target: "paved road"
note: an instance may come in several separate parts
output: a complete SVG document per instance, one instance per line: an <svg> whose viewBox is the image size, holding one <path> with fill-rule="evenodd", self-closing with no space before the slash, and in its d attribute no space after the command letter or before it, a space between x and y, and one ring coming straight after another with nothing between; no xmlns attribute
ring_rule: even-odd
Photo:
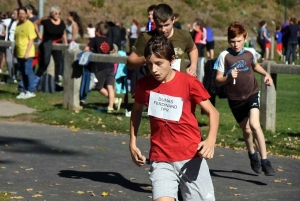
<svg viewBox="0 0 300 201"><path fill-rule="evenodd" d="M109 200L107 201L151 200L151 191L147 173L149 165L139 168L132 163L128 150L128 135L122 135L104 134L92 131L80 130L74 133L70 129L33 124L2 123L0 125L0 191L6 191L13 192L13 196L22 196L25 200L70 201ZM209 162L217 200L222 201L249 200L253 201L276 200L281 201L285 200L294 201L299 200L300 194L300 160L274 156L269 156L276 169L280 166L283 171L272 177L254 174L249 165L246 152L222 148L217 148L215 158ZM138 144L141 150L147 154L149 147L149 138L138 138ZM102 192L109 192L109 196L101 197ZM43 196L36 198L31 197L38 194ZM230 191L230 187L238 188ZM92 197L92 192L96 195Z"/></svg>

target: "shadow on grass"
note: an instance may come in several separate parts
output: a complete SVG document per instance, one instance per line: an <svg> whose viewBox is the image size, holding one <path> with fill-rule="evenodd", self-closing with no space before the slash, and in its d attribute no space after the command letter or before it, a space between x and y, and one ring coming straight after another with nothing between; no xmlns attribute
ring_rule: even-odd
<svg viewBox="0 0 300 201"><path fill-rule="evenodd" d="M150 193L153 191L144 189L141 187L146 187L151 185L149 184L142 184L130 181L124 177L119 173L115 172L86 172L82 171L66 170L62 170L57 174L61 177L75 179L87 179L98 182L113 184L115 184L127 189L138 192Z"/></svg>
<svg viewBox="0 0 300 201"><path fill-rule="evenodd" d="M23 153L25 154L29 153L42 154L54 155L63 156L68 155L72 156L83 155L87 155L82 153L65 149L58 147L45 145L45 142L38 140L22 138L8 137L1 137L0 135L0 142L1 150L5 152Z"/></svg>
<svg viewBox="0 0 300 201"><path fill-rule="evenodd" d="M287 133L288 136L293 137L300 137L300 133L293 133L289 132L291 133Z"/></svg>
<svg viewBox="0 0 300 201"><path fill-rule="evenodd" d="M242 181L249 182L247 183L252 183L254 184L264 186L262 185L266 185L268 184L259 181L243 179L229 176L225 176L217 174L218 173L227 173L225 174L231 173L240 174L249 176L253 176L257 177L258 176L257 174L247 173L242 171L236 170L229 171L221 170L216 170L210 169L210 173L212 177L219 177L228 179L232 179Z"/></svg>
<svg viewBox="0 0 300 201"><path fill-rule="evenodd" d="M15 91L17 92L6 91L2 90L0 90L0 94L4 94L16 96L19 95L19 92Z"/></svg>

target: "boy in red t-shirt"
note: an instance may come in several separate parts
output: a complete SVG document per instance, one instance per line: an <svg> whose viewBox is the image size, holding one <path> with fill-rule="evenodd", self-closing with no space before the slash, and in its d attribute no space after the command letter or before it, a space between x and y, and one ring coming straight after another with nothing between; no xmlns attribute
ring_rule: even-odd
<svg viewBox="0 0 300 201"><path fill-rule="evenodd" d="M146 159L136 145L137 135L144 104L148 109L148 113L150 121L151 133L151 143L150 154L151 168L149 173L153 188L153 200L160 201L177 199L178 183L184 200L203 200L210 201L215 200L213 186L206 160L213 158L217 132L219 123L219 113L213 106L209 100L210 96L201 83L194 77L185 73L180 72L171 68L171 64L175 61L175 54L173 45L164 35L159 35L151 38L147 44L144 53L147 65L152 75L146 76L138 81L135 96L135 102L132 110L130 124L130 150L133 162L140 167L145 164ZM203 140L199 130L197 120L193 112L197 103L208 114L210 125L209 134L206 140Z"/></svg>

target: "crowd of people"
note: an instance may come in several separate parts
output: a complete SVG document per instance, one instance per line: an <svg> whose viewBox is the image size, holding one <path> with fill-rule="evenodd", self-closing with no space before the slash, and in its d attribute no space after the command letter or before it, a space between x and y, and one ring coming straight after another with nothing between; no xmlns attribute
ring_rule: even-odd
<svg viewBox="0 0 300 201"><path fill-rule="evenodd" d="M297 22L296 18L292 17L287 20L282 26L276 24L276 33L275 31L274 36L276 43L276 51L279 57L279 60L283 60L286 64L290 64L295 65L295 61L297 58L297 47L300 47L300 21ZM259 27L258 32L257 41L261 49L262 61L269 59L271 44L272 38L271 40L271 35L267 27L267 22L263 20L259 23ZM291 58L292 55L292 60Z"/></svg>
<svg viewBox="0 0 300 201"><path fill-rule="evenodd" d="M234 117L242 130L252 170L257 173L263 172L268 176L274 176L275 172L267 156L265 138L259 122L259 89L253 72L261 73L267 86L271 86L273 82L272 78L258 63L260 57L264 60L269 59L271 36L265 21L261 21L258 32L257 41L261 48L261 54L257 53L255 48L245 48L248 38L248 34L244 25L238 22L231 23L227 30L227 39L230 47L221 52L216 60L214 53L214 37L212 28L206 25L202 18L196 18L193 24L188 24L188 30L183 30L179 21L179 15L167 4L152 5L147 8L148 20L143 29L134 18L128 31L122 23L102 21L94 25L89 23L86 30L89 40L84 50L87 55L94 53L101 54L125 54L129 50L127 63L128 75L131 81L131 92L134 102L130 117L130 152L134 163L139 166L145 164L146 158L137 147L137 135L144 106L146 106L150 121L151 133L151 147L150 154L151 168L149 173L153 188L153 199L158 201L178 199L177 194L179 187L184 200L215 200L213 186L206 160L213 158L219 123L219 113L210 100L210 95L197 76L197 66L199 58L207 57L214 65L215 74L214 81L218 87L225 86L228 103ZM48 17L37 19L37 12L32 5L21 6L12 13L2 14L2 24L0 28L2 39L13 42L10 47L1 49L2 58L1 65L6 61L10 79L12 83L16 82L17 76L17 69L21 72L22 80L19 84L20 93L16 98L23 99L36 97L35 89L44 77L52 55L55 65L55 74L52 82L59 86L60 78L63 74L62 51L53 49L53 44L62 43L72 46L84 37L84 30L80 18L77 13L73 11L69 12L65 23L61 15L61 9L57 6L51 7ZM108 99L107 113L112 113L120 109L122 99L115 96L115 79L116 69L114 63L86 63L84 77L85 82L94 81L96 90ZM295 18L291 18L281 28L277 26L275 36L277 40L277 52L280 56L285 55L285 63L295 63L299 29ZM202 138L195 115L196 105L200 105L205 114L209 116L209 130L207 139ZM186 68L184 53L189 55L190 63ZM38 40L41 41L36 52L34 42ZM83 97L78 97L83 105L87 94ZM43 26L43 33L39 31L39 26ZM33 68L38 64L38 69Z"/></svg>

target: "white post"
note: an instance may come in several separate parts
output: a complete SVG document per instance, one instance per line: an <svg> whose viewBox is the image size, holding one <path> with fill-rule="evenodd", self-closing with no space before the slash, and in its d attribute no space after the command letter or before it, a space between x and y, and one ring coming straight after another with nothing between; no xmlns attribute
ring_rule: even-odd
<svg viewBox="0 0 300 201"><path fill-rule="evenodd" d="M39 6L38 15L39 19L42 19L44 16L44 0L39 0ZM43 33L43 28L41 25L39 28L41 33Z"/></svg>

